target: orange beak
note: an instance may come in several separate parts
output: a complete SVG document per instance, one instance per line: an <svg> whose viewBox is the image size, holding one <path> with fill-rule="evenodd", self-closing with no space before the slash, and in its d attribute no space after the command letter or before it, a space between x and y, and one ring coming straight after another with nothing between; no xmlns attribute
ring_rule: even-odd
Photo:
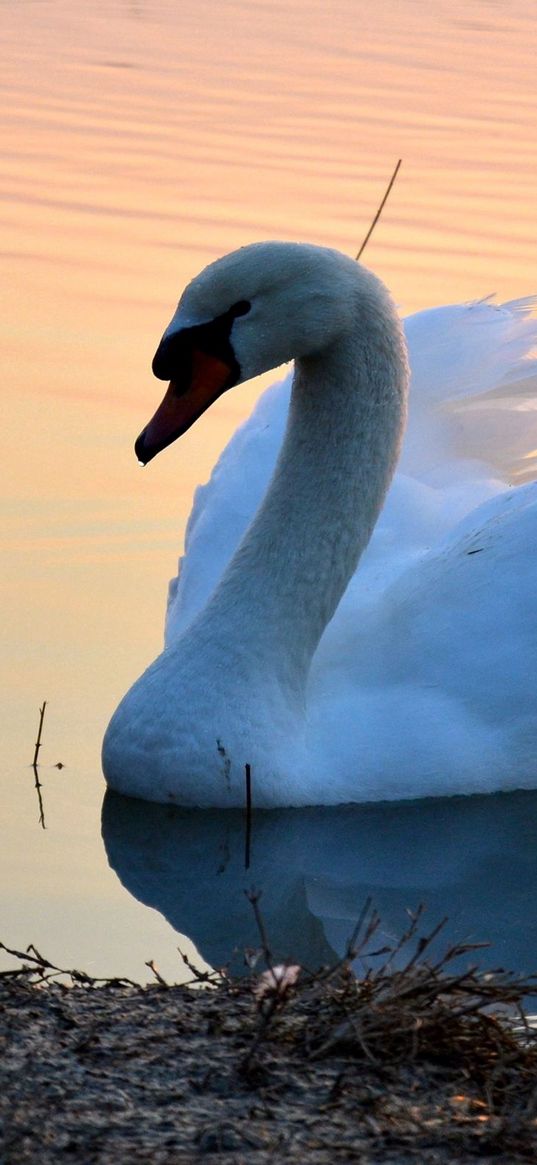
<svg viewBox="0 0 537 1165"><path fill-rule="evenodd" d="M145 465L158 453L189 429L220 395L234 384L236 379L236 370L223 360L208 354L195 347L191 349L191 370L189 382L185 388L172 379L162 401L149 423L137 439L135 449L139 462Z"/></svg>

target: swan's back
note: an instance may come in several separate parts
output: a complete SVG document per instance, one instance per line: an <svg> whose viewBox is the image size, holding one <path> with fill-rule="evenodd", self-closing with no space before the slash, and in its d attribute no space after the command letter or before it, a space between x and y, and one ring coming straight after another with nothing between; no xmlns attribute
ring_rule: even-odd
<svg viewBox="0 0 537 1165"><path fill-rule="evenodd" d="M360 757L359 780L362 800L487 792L492 789L535 788L535 740L537 736L537 706L535 700L535 661L537 657L537 621L533 610L537 583L537 485L531 484L494 498L467 517L440 548L422 556L351 623L348 610L338 612L314 662L310 683L310 748L330 757L333 779L340 790L348 783L354 757ZM322 707L322 719L314 713Z"/></svg>

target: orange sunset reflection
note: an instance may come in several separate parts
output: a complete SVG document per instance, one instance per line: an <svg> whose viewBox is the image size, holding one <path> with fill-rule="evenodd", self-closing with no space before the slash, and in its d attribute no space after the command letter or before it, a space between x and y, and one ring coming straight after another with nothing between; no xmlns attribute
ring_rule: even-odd
<svg viewBox="0 0 537 1165"><path fill-rule="evenodd" d="M398 156L403 158L402 172L364 258L391 288L403 312L489 294L510 298L537 292L535 10L529 5L406 0L264 3L159 0L75 8L68 0L3 4L2 114L4 150L0 165L4 306L0 322L4 355L5 587L7 684L10 706L9 754L20 764L35 709L44 697L50 701L49 746L91 778L100 797L99 752L102 731L120 694L161 647L167 579L174 573L193 488L206 478L219 451L259 394L259 382L227 395L185 437L143 472L136 464L132 444L161 397L149 365L183 285L208 261L238 245L262 238L302 239L356 253Z"/></svg>

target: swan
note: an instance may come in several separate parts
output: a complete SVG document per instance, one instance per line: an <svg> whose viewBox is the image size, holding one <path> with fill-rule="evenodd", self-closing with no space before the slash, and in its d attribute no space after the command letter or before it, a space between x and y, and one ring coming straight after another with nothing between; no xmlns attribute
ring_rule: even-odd
<svg viewBox="0 0 537 1165"><path fill-rule="evenodd" d="M180 576L171 587L166 648L127 693L110 722L103 744L103 772L111 789L150 801L217 808L243 806L245 764L251 764L256 807L300 806L473 793L536 786L537 706L535 696L537 621L533 598L537 581L537 492L532 483L506 489L504 458L532 470L527 436L536 366L529 356L537 331L526 300L498 307L489 302L422 313L406 323L414 370L410 422L398 472L389 490L402 447L409 373L404 331L382 281L360 264L328 248L273 242L247 246L211 264L187 287L154 358L153 371L171 383L161 405L135 445L143 464L181 435L225 390L294 358L293 386L270 390L224 454L209 485L195 499ZM221 505L234 496L228 524Z"/></svg>

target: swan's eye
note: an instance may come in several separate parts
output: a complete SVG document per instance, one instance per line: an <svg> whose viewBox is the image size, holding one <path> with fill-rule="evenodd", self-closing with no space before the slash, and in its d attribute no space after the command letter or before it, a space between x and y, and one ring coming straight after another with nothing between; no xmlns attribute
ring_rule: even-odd
<svg viewBox="0 0 537 1165"><path fill-rule="evenodd" d="M230 309L230 313L233 318L247 314L251 308L251 303L246 300L241 300Z"/></svg>

